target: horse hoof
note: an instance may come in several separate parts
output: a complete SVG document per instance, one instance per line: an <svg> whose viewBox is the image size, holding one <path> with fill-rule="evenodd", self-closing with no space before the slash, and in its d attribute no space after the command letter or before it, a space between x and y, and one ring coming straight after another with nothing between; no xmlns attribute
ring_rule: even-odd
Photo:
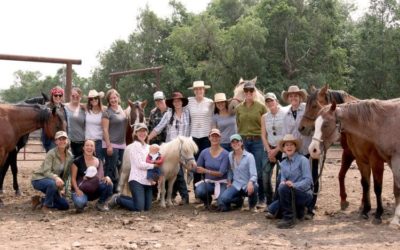
<svg viewBox="0 0 400 250"><path fill-rule="evenodd" d="M160 205L162 208L166 208L166 204L162 202L161 201Z"/></svg>
<svg viewBox="0 0 400 250"><path fill-rule="evenodd" d="M368 220L369 218L368 214L361 213L359 216L360 219Z"/></svg>
<svg viewBox="0 0 400 250"><path fill-rule="evenodd" d="M382 219L380 218L375 218L372 220L372 224L377 225L383 224L382 223Z"/></svg>
<svg viewBox="0 0 400 250"><path fill-rule="evenodd" d="M342 203L341 201L340 207L341 205L341 210L346 210L349 206L349 202L347 201L343 201Z"/></svg>
<svg viewBox="0 0 400 250"><path fill-rule="evenodd" d="M18 197L22 196L22 192L20 190L16 190L15 193L16 196Z"/></svg>

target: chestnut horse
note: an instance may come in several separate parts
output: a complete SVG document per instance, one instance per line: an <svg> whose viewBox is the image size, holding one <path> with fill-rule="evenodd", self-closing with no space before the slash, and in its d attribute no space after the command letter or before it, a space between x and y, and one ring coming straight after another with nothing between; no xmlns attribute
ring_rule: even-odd
<svg viewBox="0 0 400 250"><path fill-rule="evenodd" d="M129 100L128 101L128 105L129 105L125 112L128 118L128 125L126 131L126 145L132 144L133 140L132 134L134 133L133 129L135 125L136 124L141 123L145 123L145 117L144 110L147 105L147 100L141 101L143 102L137 101L133 102Z"/></svg>
<svg viewBox="0 0 400 250"><path fill-rule="evenodd" d="M334 102L321 110L315 124L315 130L312 143L310 144L309 149L312 157L319 157L321 143L327 148L340 137L340 130L343 129L347 135L356 135L357 137L369 142L375 147L377 153L382 159L388 163L392 170L394 183L394 192L396 204L395 214L390 223L400 227L400 150L398 150L400 128L398 124L400 117L400 99L394 99L385 101L377 100L366 100L357 102L338 105ZM362 147L362 145L357 146Z"/></svg>
<svg viewBox="0 0 400 250"><path fill-rule="evenodd" d="M229 99L229 104L228 109L231 114L235 113L235 109L238 104L242 102L245 98L243 87L245 82L252 82L255 86L257 79L257 77L253 78L255 79L249 80L244 80L241 78L236 86L234 90L234 94L233 98ZM265 100L264 96L262 92L256 88L255 87L255 92L253 93L254 97L254 99L264 105L265 105Z"/></svg>
<svg viewBox="0 0 400 250"><path fill-rule="evenodd" d="M25 146L29 138L29 133L24 135L18 140L18 141L15 149L11 152L9 154L4 165L0 168L0 193L3 193L3 185L5 176L10 166L11 166L11 169L13 177L13 188L17 196L21 196L21 192L19 188L17 174L18 174L17 159L17 155L21 148L25 147ZM42 96L38 97L30 98L24 101L23 103L28 104L39 104L44 105L49 99L47 95L43 93L42 92Z"/></svg>
<svg viewBox="0 0 400 250"><path fill-rule="evenodd" d="M22 136L27 134L40 128L44 128L45 133L48 138L54 138L55 133L63 128L63 121L55 108L51 110L45 106L41 105L31 105L27 104L20 105L0 104L0 166L3 166L7 158L9 153L15 150L18 141ZM0 206L2 205L2 201L0 198Z"/></svg>
<svg viewBox="0 0 400 250"><path fill-rule="evenodd" d="M368 214L371 209L371 204L369 195L371 170L372 170L374 182L374 191L376 196L377 208L373 222L377 224L381 223L381 216L383 213L382 199L381 198L383 177L384 165L384 160L380 157L373 144L355 135L349 135L342 130L340 140L343 149L341 165L339 173L340 196L341 198L341 209L343 210L347 208L349 204L346 199L347 195L345 185L345 176L353 161L355 159L362 177L361 182L363 190L362 207L361 216L367 220ZM299 129L302 134L309 135L314 129L314 123L318 113L323 107L334 101L337 103L346 103L358 101L358 99L343 91L330 90L327 85L319 90L314 88L310 90L312 92L308 97L305 113L300 123Z"/></svg>

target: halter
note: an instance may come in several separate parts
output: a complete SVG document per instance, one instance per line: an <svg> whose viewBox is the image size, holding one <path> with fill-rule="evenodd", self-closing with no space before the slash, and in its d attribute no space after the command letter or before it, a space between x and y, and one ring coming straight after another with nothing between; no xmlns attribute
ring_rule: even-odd
<svg viewBox="0 0 400 250"><path fill-rule="evenodd" d="M196 159L193 157L186 158L183 154L183 148L182 150L183 146L183 142L181 141L180 140L179 149L179 156L181 164L183 164L185 166L191 161Z"/></svg>
<svg viewBox="0 0 400 250"><path fill-rule="evenodd" d="M129 112L128 120L128 124L131 128L133 131L136 124L136 118L133 124L132 122L132 118L130 113ZM137 108L138 109L140 110L138 111L141 111L142 110L140 106L138 101L136 101L133 103L135 108L135 113ZM141 121L141 116L140 112L139 113L138 115L139 117L139 122L141 122L140 119ZM132 110L131 111L132 113Z"/></svg>

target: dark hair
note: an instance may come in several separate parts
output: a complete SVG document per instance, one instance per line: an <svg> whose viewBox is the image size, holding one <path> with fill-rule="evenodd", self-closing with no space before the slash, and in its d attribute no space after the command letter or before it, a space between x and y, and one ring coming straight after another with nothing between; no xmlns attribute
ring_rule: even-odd
<svg viewBox="0 0 400 250"><path fill-rule="evenodd" d="M217 107L216 102L215 104L214 107L215 105L214 110L214 114L219 114L219 111ZM229 107L228 102L229 101L224 101L225 103L225 108L228 110Z"/></svg>
<svg viewBox="0 0 400 250"><path fill-rule="evenodd" d="M87 100L87 109L89 113L91 113L93 108L93 104L92 106L90 99L93 99L88 97ZM103 107L101 98L99 97L101 96L96 96L98 97L92 97L95 98L98 100L98 106L100 110L100 112L103 111Z"/></svg>
<svg viewBox="0 0 400 250"><path fill-rule="evenodd" d="M138 138L137 134L136 136L136 131L134 131L133 134L133 141L137 141L141 143L142 143ZM147 130L147 135L145 139L145 143L148 139L149 133Z"/></svg>

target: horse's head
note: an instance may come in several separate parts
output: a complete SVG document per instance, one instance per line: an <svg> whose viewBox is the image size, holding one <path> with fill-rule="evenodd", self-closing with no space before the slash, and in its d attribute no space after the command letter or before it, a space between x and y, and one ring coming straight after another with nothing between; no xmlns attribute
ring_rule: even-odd
<svg viewBox="0 0 400 250"><path fill-rule="evenodd" d="M324 106L328 104L327 98L329 87L327 84L323 88L317 89L313 87L310 89L310 93L307 98L306 106L304 114L300 122L298 130L303 135L308 136L312 134L314 130L315 123L318 113Z"/></svg>
<svg viewBox="0 0 400 250"><path fill-rule="evenodd" d="M48 103L49 99L47 95L42 92L42 96L35 97L24 100L23 102L29 104L37 104L44 105L47 101Z"/></svg>
<svg viewBox="0 0 400 250"><path fill-rule="evenodd" d="M196 163L194 155L198 152L198 147L191 137L188 137L180 136L178 137L180 142L179 147L179 159L180 161L186 168L191 169L196 166Z"/></svg>
<svg viewBox="0 0 400 250"><path fill-rule="evenodd" d="M40 113L40 119L43 124L44 131L47 137L51 139L53 139L57 131L64 130L64 122L62 118L64 116L60 113L63 112L55 107L50 110L50 109L46 107L42 107Z"/></svg>
<svg viewBox="0 0 400 250"><path fill-rule="evenodd" d="M315 129L311 144L310 144L308 149L310 154L312 158L319 159L321 152L321 146L326 150L336 141L340 138L340 122L338 119L338 114L341 108L337 107L335 100L331 105L328 105L322 108L318 114L317 118L315 122Z"/></svg>
<svg viewBox="0 0 400 250"><path fill-rule="evenodd" d="M232 97L229 101L228 110L231 114L234 114L237 106L239 104L243 101L245 97L243 87L245 82L252 82L255 86L257 79L257 77L254 78L250 80L244 80L241 78L240 77L239 83L235 86L233 98ZM258 95L259 91L256 89L257 90L253 92L255 99L257 99L259 94Z"/></svg>
<svg viewBox="0 0 400 250"><path fill-rule="evenodd" d="M145 116L144 112L145 108L147 105L147 100L141 101L137 101L133 102L129 100L128 101L129 108L128 110L129 114L128 115L128 119L129 125L132 129L133 128L135 124L141 123L145 123Z"/></svg>

